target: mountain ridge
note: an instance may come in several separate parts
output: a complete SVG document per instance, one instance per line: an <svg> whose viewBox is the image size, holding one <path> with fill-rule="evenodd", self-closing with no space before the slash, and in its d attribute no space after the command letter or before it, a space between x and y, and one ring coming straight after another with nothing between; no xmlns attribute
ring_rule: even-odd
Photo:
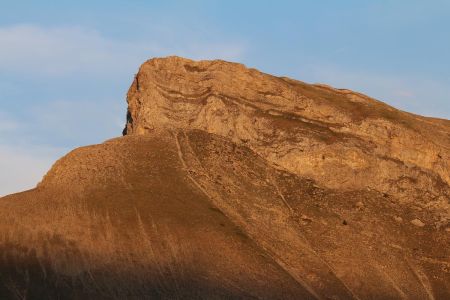
<svg viewBox="0 0 450 300"><path fill-rule="evenodd" d="M449 168L450 138L447 127L439 122L399 111L381 102L361 94L347 91L334 94L317 92L317 86L265 74L240 64L229 63L224 61L203 61L197 62L177 57L150 60L142 65L128 94L129 120L124 132L130 134L142 134L159 126L173 128L192 128L204 130L230 138L235 142L244 142L260 155L292 172L312 178L325 186L333 188L374 188L381 192L401 194L387 180L398 181L402 175L423 179L419 184L420 188L430 191L439 190L429 199L443 192L448 198L450 193L448 189L440 191L439 186L447 187L450 182ZM316 169L323 173L336 169L350 184L317 173ZM417 172L426 172L435 177L435 182L431 184ZM409 186L404 199L420 192ZM271 149L270 142L282 150ZM299 149L299 140L303 140L303 149ZM396 175L392 176L385 174L387 169ZM399 174L400 164L407 165ZM383 163L381 170L372 167ZM261 136L270 140L257 141ZM301 132L301 126L310 128ZM326 159L327 155L331 156L331 161ZM165 86L158 81L163 79ZM142 98L148 99L141 104ZM144 83L139 84L140 77ZM419 167L414 172L413 167Z"/></svg>
<svg viewBox="0 0 450 300"><path fill-rule="evenodd" d="M151 59L142 65L127 94L128 108L125 135L100 144L76 149L57 161L36 189L0 198L0 271L0 294L1 298L72 299L150 298L169 299L443 299L450 297L449 155L450 131L448 123L402 112L364 95L272 76L238 64L221 61L194 61L177 57Z"/></svg>

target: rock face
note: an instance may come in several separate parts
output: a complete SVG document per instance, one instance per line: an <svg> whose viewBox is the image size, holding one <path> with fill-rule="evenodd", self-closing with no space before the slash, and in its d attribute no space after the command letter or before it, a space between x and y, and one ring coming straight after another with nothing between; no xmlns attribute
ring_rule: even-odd
<svg viewBox="0 0 450 300"><path fill-rule="evenodd" d="M370 188L395 197L404 202L413 202L422 206L448 209L444 204L450 195L450 122L422 117L399 111L385 104L349 90L340 90L322 85L310 85L286 78L278 78L238 64L221 61L202 61L198 62L176 57L150 60L142 65L128 94L129 109L127 126L123 133L141 135L158 129L196 129L222 136L238 144L244 144L271 163L295 174L314 179L323 187L353 190Z"/></svg>
<svg viewBox="0 0 450 300"><path fill-rule="evenodd" d="M109 299L113 298L218 299L450 299L450 227L449 223L450 169L450 122L405 113L358 93L271 76L238 64L221 61L196 61L175 57L151 59L142 65L128 93L128 110L125 136L97 145L76 149L57 162L35 190L0 198L0 298L70 298Z"/></svg>

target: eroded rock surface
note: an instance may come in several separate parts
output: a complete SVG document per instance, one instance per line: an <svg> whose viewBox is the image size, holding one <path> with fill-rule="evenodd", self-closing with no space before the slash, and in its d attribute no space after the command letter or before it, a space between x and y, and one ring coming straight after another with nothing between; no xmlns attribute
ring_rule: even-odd
<svg viewBox="0 0 450 300"><path fill-rule="evenodd" d="M310 85L299 81L271 76L235 63L220 61L202 61L198 62L176 57L152 59L142 65L128 94L129 112L125 134L142 134L163 128L184 129L198 129L225 137L236 143L245 144L268 161L298 175L314 179L323 187L353 190L371 188L396 198L400 201L434 209L443 214L449 214L448 200L450 195L450 121L431 119L403 112L361 94L346 90L339 90L323 85Z"/></svg>
<svg viewBox="0 0 450 300"><path fill-rule="evenodd" d="M129 108L125 136L97 145L75 149L56 163L35 190L0 198L0 299L142 299L450 299L449 153L450 121L427 118L405 113L358 93L271 76L238 64L219 61L193 61L176 57L149 60L142 65L128 93Z"/></svg>

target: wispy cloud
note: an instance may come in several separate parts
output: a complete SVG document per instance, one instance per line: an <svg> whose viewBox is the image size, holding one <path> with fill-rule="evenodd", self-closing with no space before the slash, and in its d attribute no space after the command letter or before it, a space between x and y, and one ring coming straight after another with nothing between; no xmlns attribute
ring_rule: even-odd
<svg viewBox="0 0 450 300"><path fill-rule="evenodd" d="M29 142L29 138L25 135L21 133L26 124L22 124L7 113L0 111L0 197L7 194L33 188L40 180L49 169L54 161L68 150L60 147L37 145Z"/></svg>
<svg viewBox="0 0 450 300"><path fill-rule="evenodd" d="M97 75L109 75L113 72L119 72L123 70L136 69L139 63L153 56L157 56L177 54L197 58L220 58L234 60L238 59L246 52L243 44L230 41L219 41L199 42L195 39L191 42L185 37L179 41L186 41L178 45L166 45L165 41L155 40L150 36L148 40L128 41L109 38L96 31L80 27L45 27L33 25L18 25L7 27L0 27L0 67L4 71L24 73L33 73L58 76L80 72Z"/></svg>
<svg viewBox="0 0 450 300"><path fill-rule="evenodd" d="M39 182L55 161L67 152L70 148L87 144L101 143L106 139L119 136L124 125L124 112L120 112L121 106L117 105L98 102L57 100L59 101L50 101L44 104L22 109L24 117L16 118L5 112L0 112L0 196L32 188Z"/></svg>
<svg viewBox="0 0 450 300"><path fill-rule="evenodd" d="M28 145L12 146L14 145L4 145L0 144L0 197L12 193L34 188L38 182L42 179L43 175L49 170L54 161L66 152L66 149Z"/></svg>
<svg viewBox="0 0 450 300"><path fill-rule="evenodd" d="M0 74L2 93L1 105L10 103L14 105L0 107L0 180L0 195L16 192L34 187L51 166L53 162L71 147L94 143L99 143L108 138L120 135L124 122L126 108L124 98L125 91L112 86L128 79L130 84L134 73L142 62L154 56L179 55L197 59L220 58L230 60L240 60L246 51L245 45L239 42L227 40L202 40L195 36L190 37L186 32L164 28L164 34L157 32L135 40L125 40L104 35L98 31L82 27L47 27L30 24L19 24L14 26L0 27ZM33 88L40 88L37 82L50 87L51 92L44 86L51 98L44 99ZM108 89L112 92L102 93L100 89ZM127 82L123 82L123 88L126 89Z"/></svg>

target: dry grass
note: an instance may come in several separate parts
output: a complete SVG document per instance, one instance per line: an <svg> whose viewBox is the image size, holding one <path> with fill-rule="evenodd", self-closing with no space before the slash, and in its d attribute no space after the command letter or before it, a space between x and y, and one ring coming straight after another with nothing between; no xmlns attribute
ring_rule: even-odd
<svg viewBox="0 0 450 300"><path fill-rule="evenodd" d="M445 232L431 228L432 216L427 210L408 209L389 196L373 191L346 192L320 188L311 180L305 180L291 173L271 168L264 159L245 147L230 143L224 138L196 131L174 137L170 134L148 138L129 137L74 153L54 171L55 177L36 190L0 199L0 299L129 299L156 298L160 299L225 298L302 299L318 295L339 295L345 299L350 292L365 298L392 298L404 294L411 298L419 298L428 293L429 281L437 298L448 294L448 271L440 268L448 264ZM405 221L418 217L428 225L417 229ZM108 167L112 164L121 169L121 174ZM400 216L405 222L397 223L393 216ZM404 262L406 255L414 268ZM84 189L76 189L76 184L82 185Z"/></svg>
<svg viewBox="0 0 450 300"><path fill-rule="evenodd" d="M15 299L27 299L28 291L33 290L33 295L39 294L44 298L54 298L52 285L58 285L63 293L69 293L74 287L81 293L103 295L107 298L120 299L142 295L152 295L160 297L179 298L182 290L186 291L189 283L189 267L192 263L193 259L189 246L182 243L161 224L155 224L148 215L142 217L136 209L136 217L133 223L128 224L128 234L124 234L122 229L117 228L109 214L99 214L80 203L68 201L60 201L36 209L24 219L2 212L0 224L0 244L1 250L0 263L2 272L0 276L5 285L4 290L0 289L2 296L6 292ZM36 293L38 285L42 285L42 292Z"/></svg>

